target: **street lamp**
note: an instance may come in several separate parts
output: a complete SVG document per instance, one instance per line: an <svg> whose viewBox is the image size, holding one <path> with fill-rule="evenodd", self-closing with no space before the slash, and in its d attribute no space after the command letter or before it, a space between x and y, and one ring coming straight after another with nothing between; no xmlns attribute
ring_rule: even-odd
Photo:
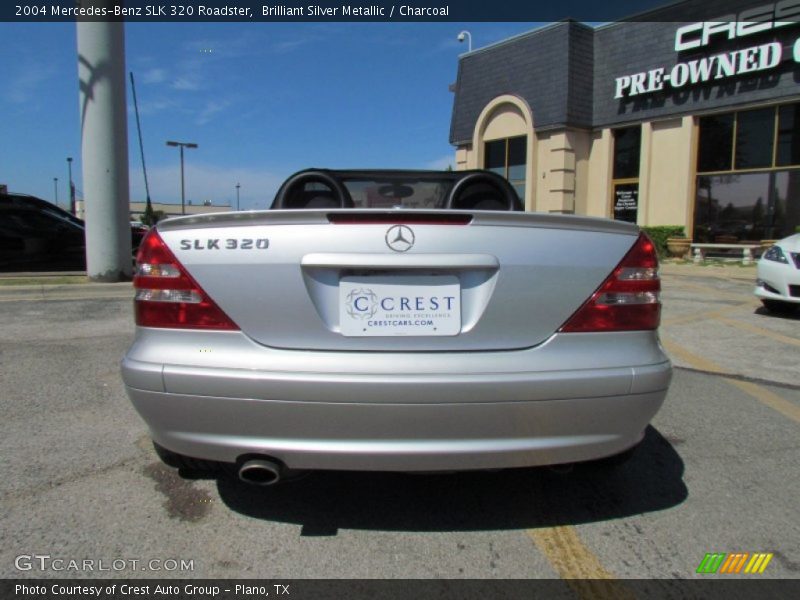
<svg viewBox="0 0 800 600"><path fill-rule="evenodd" d="M180 148L181 181L181 202L182 214L185 215L185 192L184 169L184 148L199 148L196 143L181 142L171 141L167 141L165 145Z"/></svg>
<svg viewBox="0 0 800 600"><path fill-rule="evenodd" d="M236 207L237 213L239 210L239 195L240 185L238 182L235 187L236 189Z"/></svg>
<svg viewBox="0 0 800 600"><path fill-rule="evenodd" d="M69 196L70 204L70 211L74 216L76 211L75 202L74 187L72 177L72 172L71 167L73 159L71 156L66 158L68 165Z"/></svg>
<svg viewBox="0 0 800 600"><path fill-rule="evenodd" d="M472 52L472 39L471 34L468 30L463 30L458 34L457 38L459 42L464 42L465 39L467 39L468 45L468 52Z"/></svg>
<svg viewBox="0 0 800 600"><path fill-rule="evenodd" d="M55 199L55 204L57 208L58 206L58 179L59 178L55 177L53 179L54 183Z"/></svg>

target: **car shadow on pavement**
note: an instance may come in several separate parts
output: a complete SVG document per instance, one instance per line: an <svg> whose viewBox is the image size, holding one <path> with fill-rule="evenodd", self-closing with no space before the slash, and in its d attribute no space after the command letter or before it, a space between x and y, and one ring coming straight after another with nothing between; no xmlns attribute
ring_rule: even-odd
<svg viewBox="0 0 800 600"><path fill-rule="evenodd" d="M762 306L754 310L754 314L776 319L791 320L800 320L800 310L788 308L784 311L771 311Z"/></svg>
<svg viewBox="0 0 800 600"><path fill-rule="evenodd" d="M531 528L594 522L667 509L679 504L689 495L682 479L684 464L671 443L653 428L648 426L643 442L627 463L615 468L599 468L588 463L576 466L568 472L537 468L420 475L362 472L315 472L302 479L265 487L252 486L229 476L220 476L217 481L220 498L232 510L252 518L302 525L301 535L316 536L336 535L339 529L394 531L468 531Z"/></svg>

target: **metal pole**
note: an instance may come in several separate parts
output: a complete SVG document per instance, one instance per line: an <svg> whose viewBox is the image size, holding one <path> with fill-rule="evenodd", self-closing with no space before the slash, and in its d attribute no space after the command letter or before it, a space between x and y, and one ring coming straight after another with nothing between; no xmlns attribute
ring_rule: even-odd
<svg viewBox="0 0 800 600"><path fill-rule="evenodd" d="M240 209L239 208L239 200L240 196L239 195L240 185L238 182L235 187L236 187L236 200L237 202L236 207L237 213Z"/></svg>
<svg viewBox="0 0 800 600"><path fill-rule="evenodd" d="M68 195L70 203L70 212L74 215L76 212L74 190L72 175L71 167L72 161L72 157L67 157L68 169L68 180L69 184Z"/></svg>
<svg viewBox="0 0 800 600"><path fill-rule="evenodd" d="M462 43L466 37L468 44L468 52L472 52L472 37L470 31L464 30L459 33L458 40Z"/></svg>
<svg viewBox="0 0 800 600"><path fill-rule="evenodd" d="M124 28L124 22L100 22L77 20L78 71L81 124L81 144L85 219L86 223L86 253L87 275L91 281L121 281L130 279L132 272L129 190ZM99 5L113 8L114 0L102 0Z"/></svg>
<svg viewBox="0 0 800 600"><path fill-rule="evenodd" d="M184 147L182 144L180 147L180 157L181 179L181 199L182 215L185 215L185 191L184 168Z"/></svg>
<svg viewBox="0 0 800 600"><path fill-rule="evenodd" d="M167 146L175 147L179 147L180 151L181 186L181 205L182 209L181 214L185 216L185 191L184 168L184 147L189 148L199 148L196 143L187 142L167 141Z"/></svg>
<svg viewBox="0 0 800 600"><path fill-rule="evenodd" d="M55 200L55 204L58 208L58 179L59 178L55 177L53 178L54 182Z"/></svg>

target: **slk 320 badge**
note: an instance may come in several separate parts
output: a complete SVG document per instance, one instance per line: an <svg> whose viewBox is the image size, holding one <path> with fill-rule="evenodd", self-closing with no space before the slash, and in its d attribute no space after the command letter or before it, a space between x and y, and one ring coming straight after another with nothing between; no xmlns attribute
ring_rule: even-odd
<svg viewBox="0 0 800 600"><path fill-rule="evenodd" d="M269 247L269 238L250 238L236 239L232 238L224 239L215 238L206 240L197 239L191 240L185 239L180 241L180 246L182 250L217 250L221 249L234 250L254 250L252 249L264 250Z"/></svg>

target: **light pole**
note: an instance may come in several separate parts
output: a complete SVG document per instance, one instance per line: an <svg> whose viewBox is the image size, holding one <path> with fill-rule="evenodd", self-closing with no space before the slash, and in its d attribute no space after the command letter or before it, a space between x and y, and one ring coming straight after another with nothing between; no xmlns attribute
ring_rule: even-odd
<svg viewBox="0 0 800 600"><path fill-rule="evenodd" d="M59 178L55 177L53 179L54 183L55 199L55 204L58 208L58 179Z"/></svg>
<svg viewBox="0 0 800 600"><path fill-rule="evenodd" d="M185 191L184 168L184 148L199 148L196 143L168 141L166 143L167 146L180 148L181 181L181 206L182 210L180 214L185 215Z"/></svg>
<svg viewBox="0 0 800 600"><path fill-rule="evenodd" d="M467 39L468 45L468 52L472 52L472 39L471 34L468 30L463 30L458 34L457 38L459 42L464 42L465 39Z"/></svg>
<svg viewBox="0 0 800 600"><path fill-rule="evenodd" d="M236 187L235 185L236 191L236 207L237 213L239 210L239 200L240 196L239 195L240 185L237 181Z"/></svg>
<svg viewBox="0 0 800 600"><path fill-rule="evenodd" d="M72 177L72 172L71 168L73 157L68 157L66 158L68 165L68 172L69 190L70 212L75 216L75 202L74 189Z"/></svg>

